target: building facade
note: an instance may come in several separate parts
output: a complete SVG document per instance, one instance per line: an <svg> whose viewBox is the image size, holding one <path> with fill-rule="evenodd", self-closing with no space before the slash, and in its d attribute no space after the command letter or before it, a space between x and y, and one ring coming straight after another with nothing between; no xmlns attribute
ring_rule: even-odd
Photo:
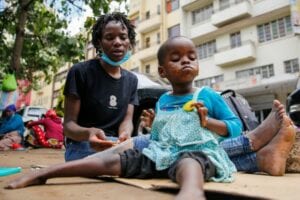
<svg viewBox="0 0 300 200"><path fill-rule="evenodd" d="M200 66L200 72L195 81L195 86L207 85L219 90L234 89L245 97L255 111L260 120L264 119L271 109L273 99L278 99L285 104L287 96L296 88L297 79L299 79L300 35L295 34L292 21L290 0L179 0L130 0L128 17L136 24L137 38L137 45L133 52L132 59L125 65L128 69L139 72L158 76L156 54L159 47L167 38L175 36L182 35L192 39L197 48Z"/></svg>

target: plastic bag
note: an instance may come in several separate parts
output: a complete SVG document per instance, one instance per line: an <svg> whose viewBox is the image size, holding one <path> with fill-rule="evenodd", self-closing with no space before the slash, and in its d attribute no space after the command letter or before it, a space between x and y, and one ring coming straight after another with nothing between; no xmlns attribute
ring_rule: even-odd
<svg viewBox="0 0 300 200"><path fill-rule="evenodd" d="M6 92L8 92L13 91L17 89L17 83L16 78L14 74L6 74L3 79L2 86L2 90Z"/></svg>

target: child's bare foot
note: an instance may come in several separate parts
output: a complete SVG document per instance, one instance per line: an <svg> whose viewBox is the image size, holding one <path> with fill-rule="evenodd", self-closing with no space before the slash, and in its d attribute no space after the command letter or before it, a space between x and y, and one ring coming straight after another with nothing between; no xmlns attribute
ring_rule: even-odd
<svg viewBox="0 0 300 200"><path fill-rule="evenodd" d="M292 121L285 115L280 129L276 136L272 139L270 143L257 152L257 159L258 167L261 171L274 176L280 176L284 175L285 171L286 163L287 158L295 140L295 130Z"/></svg>
<svg viewBox="0 0 300 200"><path fill-rule="evenodd" d="M285 113L284 105L279 102L278 100L274 100L273 103L272 109L270 113L266 119L255 129L251 131L246 135L249 139L251 144L251 148L254 152L258 150L267 144L276 134L280 129Z"/></svg>
<svg viewBox="0 0 300 200"><path fill-rule="evenodd" d="M177 196L176 195L175 200L188 200L186 199L191 200L204 200L206 199L203 191L201 190L195 190L183 191L181 190Z"/></svg>
<svg viewBox="0 0 300 200"><path fill-rule="evenodd" d="M35 173L32 173L28 174L12 181L4 188L7 189L16 189L25 187L35 185L41 185L46 183L46 179L44 179L39 176ZM39 173L38 171L37 173Z"/></svg>

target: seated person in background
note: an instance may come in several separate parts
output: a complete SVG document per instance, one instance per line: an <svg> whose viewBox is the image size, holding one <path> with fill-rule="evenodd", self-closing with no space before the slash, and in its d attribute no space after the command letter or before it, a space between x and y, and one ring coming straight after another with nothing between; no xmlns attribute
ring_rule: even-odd
<svg viewBox="0 0 300 200"><path fill-rule="evenodd" d="M21 145L23 141L23 134L25 130L24 125L22 118L19 114L16 113L16 108L14 104L11 104L4 109L4 118L0 127L0 150L7 150L11 149L14 144Z"/></svg>
<svg viewBox="0 0 300 200"><path fill-rule="evenodd" d="M56 113L53 109L51 109L46 112L45 117L37 121L33 121L28 123L27 126L28 128L32 128L36 141L37 144L33 144L43 147L50 148L61 148L63 145L63 138L64 140L63 131L63 127L61 118L58 117ZM38 126L42 125L44 129L44 131Z"/></svg>

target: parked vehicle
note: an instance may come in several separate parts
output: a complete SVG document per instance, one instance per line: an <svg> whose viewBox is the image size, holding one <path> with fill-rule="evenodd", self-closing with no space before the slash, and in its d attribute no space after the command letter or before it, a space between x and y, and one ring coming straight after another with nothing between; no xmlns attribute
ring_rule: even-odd
<svg viewBox="0 0 300 200"><path fill-rule="evenodd" d="M288 96L287 101L287 111L290 117L296 126L300 127L300 88L298 88Z"/></svg>
<svg viewBox="0 0 300 200"><path fill-rule="evenodd" d="M43 107L37 106L26 106L17 111L17 113L21 115L24 123L26 123L33 120L34 121L39 119L43 116L42 115L46 113L47 109Z"/></svg>

